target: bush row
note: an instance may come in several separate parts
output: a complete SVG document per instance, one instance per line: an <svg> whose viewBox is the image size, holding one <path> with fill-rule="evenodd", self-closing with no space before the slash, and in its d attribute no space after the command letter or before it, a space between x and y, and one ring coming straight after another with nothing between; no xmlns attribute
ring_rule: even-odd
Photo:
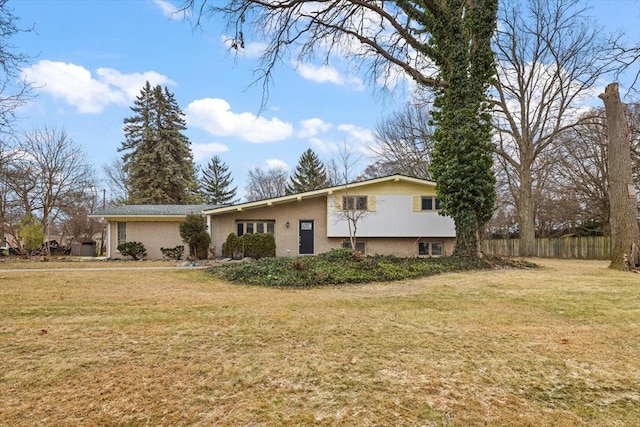
<svg viewBox="0 0 640 427"><path fill-rule="evenodd" d="M223 256L234 259L240 259L244 257L248 257L256 259L271 257L275 257L276 252L276 248L274 236L268 233L257 233L245 234L239 237L234 233L230 233L223 245Z"/></svg>

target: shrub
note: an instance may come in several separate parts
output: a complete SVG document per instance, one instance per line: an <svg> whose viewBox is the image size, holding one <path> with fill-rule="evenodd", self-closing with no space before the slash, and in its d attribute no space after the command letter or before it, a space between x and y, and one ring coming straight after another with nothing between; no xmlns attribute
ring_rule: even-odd
<svg viewBox="0 0 640 427"><path fill-rule="evenodd" d="M179 225L180 234L184 242L188 244L190 256L199 259L206 259L208 256L208 251L211 241L210 237L207 231L206 219L202 216L198 214L189 214L183 223Z"/></svg>
<svg viewBox="0 0 640 427"><path fill-rule="evenodd" d="M173 248L161 248L161 253L162 251L163 256L172 259L179 260L181 259L184 252L184 245L180 245Z"/></svg>
<svg viewBox="0 0 640 427"><path fill-rule="evenodd" d="M276 257L276 249L275 238L272 234L266 233L261 235L260 248L259 252L260 252L261 257Z"/></svg>
<svg viewBox="0 0 640 427"><path fill-rule="evenodd" d="M244 256L256 259L271 257L275 257L275 251L276 249L274 236L268 233L252 233L243 235L242 238L244 249Z"/></svg>
<svg viewBox="0 0 640 427"><path fill-rule="evenodd" d="M259 234L255 234L243 236L246 239L244 243L245 251L245 256L257 259L271 257L275 257L276 248L274 236L268 233L261 233Z"/></svg>
<svg viewBox="0 0 640 427"><path fill-rule="evenodd" d="M208 252L211 242L211 238L207 232L203 232L194 237L195 255L196 259L208 259Z"/></svg>
<svg viewBox="0 0 640 427"><path fill-rule="evenodd" d="M251 234L244 234L241 238L244 248L244 257L248 257L258 259L259 257L258 251L259 247L259 238L260 240L259 234L249 233Z"/></svg>
<svg viewBox="0 0 640 427"><path fill-rule="evenodd" d="M139 260L146 256L146 249L142 242L126 242L117 246L117 250L124 256L131 256L135 260Z"/></svg>
<svg viewBox="0 0 640 427"><path fill-rule="evenodd" d="M40 248L44 241L44 230L41 224L32 216L26 216L21 223L18 236L22 244L22 247L27 254L29 254Z"/></svg>
<svg viewBox="0 0 640 427"><path fill-rule="evenodd" d="M237 259L241 258L244 252L243 241L234 233L230 233L227 238L224 245L223 251L223 255L228 258Z"/></svg>

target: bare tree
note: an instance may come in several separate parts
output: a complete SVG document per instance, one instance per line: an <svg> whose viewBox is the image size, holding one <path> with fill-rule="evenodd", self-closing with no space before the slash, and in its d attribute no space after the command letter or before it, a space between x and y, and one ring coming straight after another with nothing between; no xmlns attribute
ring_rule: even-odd
<svg viewBox="0 0 640 427"><path fill-rule="evenodd" d="M514 191L519 223L521 256L533 255L535 234L535 203L534 194L541 185L534 180L535 170L541 167L537 159L548 147L556 142L559 134L578 123L580 110L584 98L591 95L591 90L600 77L614 68L613 40L603 38L601 29L586 16L585 8L579 0L527 0L524 5L519 2L504 2L494 43L498 70L495 87L494 112L494 125L499 134L497 153L505 159L518 177Z"/></svg>
<svg viewBox="0 0 640 427"><path fill-rule="evenodd" d="M581 120L579 124L561 134L558 139L556 161L554 167L558 174L556 186L559 192L576 197L579 202L579 210L582 216L579 220L583 226L592 226L600 225L600 230L604 233L608 233L610 205L607 192L608 180L606 123L603 109L585 112L585 120Z"/></svg>
<svg viewBox="0 0 640 427"><path fill-rule="evenodd" d="M0 241L2 241L7 233L13 235L17 235L17 228L13 227L19 223L21 217L20 212L20 204L12 190L12 183L13 163L16 152L12 144L10 144L10 138L0 138Z"/></svg>
<svg viewBox="0 0 640 427"><path fill-rule="evenodd" d="M0 133L12 132L12 126L17 109L23 105L31 99L31 87L29 83L23 79L18 78L19 70L29 62L30 57L23 53L16 52L14 47L9 40L14 36L20 33L30 31L30 29L24 29L17 26L18 18L8 6L8 0L0 0L0 68L2 71L0 74Z"/></svg>
<svg viewBox="0 0 640 427"><path fill-rule="evenodd" d="M426 107L414 104L407 104L403 110L396 112L385 118L378 124L374 135L376 142L370 148L375 155L373 164L365 172L369 177L398 173L429 180L433 178L429 168L434 147L433 130L431 123L431 116Z"/></svg>
<svg viewBox="0 0 640 427"><path fill-rule="evenodd" d="M245 197L247 201L253 201L285 196L289 177L285 169L276 167L265 171L259 167L255 167L254 169L249 171L248 180Z"/></svg>
<svg viewBox="0 0 640 427"><path fill-rule="evenodd" d="M630 146L629 129L624 111L625 106L620 100L617 83L613 83L608 85L604 93L600 95L605 107L607 119L609 188L612 257L610 268L621 269L625 268L624 255L629 253L633 244L638 244L640 240L640 233L637 220L638 212L635 185L632 179L631 154ZM633 260L634 267L637 260Z"/></svg>
<svg viewBox="0 0 640 427"><path fill-rule="evenodd" d="M368 197L352 193L350 185L353 183L357 174L357 166L363 158L363 154L354 150L352 146L345 143L339 147L337 156L331 159L330 165L332 172L334 182L334 186L339 186L343 188L342 198L334 200L336 204L336 221L346 221L348 226L349 240L351 249L356 251L356 239L358 226L360 221L373 213L370 209Z"/></svg>
<svg viewBox="0 0 640 427"><path fill-rule="evenodd" d="M62 237L62 241L67 235L74 240L81 238L92 239L96 234L101 233L101 246L104 242L104 229L105 225L101 219L93 218L89 218L88 214L96 211L104 206L101 194L92 188L76 194L76 198L65 206L61 213L60 230ZM101 247L100 252L103 252Z"/></svg>
<svg viewBox="0 0 640 427"><path fill-rule="evenodd" d="M106 183L109 189L110 199L110 204L115 205L125 204L127 202L130 191L127 184L128 180L126 171L125 171L123 162L121 157L115 157L110 163L103 165L102 169L106 177Z"/></svg>
<svg viewBox="0 0 640 427"><path fill-rule="evenodd" d="M37 128L23 134L16 148L17 153L10 167L11 180L9 186L21 203L24 216L31 215L38 218L43 227L48 227L62 217L64 209L74 204L80 195L89 189L95 188L94 172L82 149L69 138L65 131L45 127L41 129Z"/></svg>

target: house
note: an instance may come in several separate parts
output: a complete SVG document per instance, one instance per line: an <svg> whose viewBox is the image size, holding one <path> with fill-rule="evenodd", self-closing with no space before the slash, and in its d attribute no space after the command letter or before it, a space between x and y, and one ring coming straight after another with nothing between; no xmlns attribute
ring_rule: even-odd
<svg viewBox="0 0 640 427"><path fill-rule="evenodd" d="M360 182L274 198L225 206L187 205L134 205L114 207L90 216L103 218L108 222L107 239L107 257L118 258L117 245L125 241L140 241L146 246L148 258L162 258L161 247L173 247L183 244L179 234L179 224L190 213L200 213L206 216L212 242L211 252L222 257L222 248L229 234L270 233L274 235L277 256L291 256L319 254L340 247L350 247L350 227L356 226L356 248L365 254L392 254L403 257L451 255L455 242L455 228L453 220L438 213L439 205L434 182L401 175L393 175Z"/></svg>
<svg viewBox="0 0 640 427"><path fill-rule="evenodd" d="M117 248L120 243L136 241L144 244L149 259L162 259L161 248L172 248L179 245L184 245L179 230L179 224L185 221L187 215L196 213L201 214L204 210L214 208L216 205L122 205L108 208L102 211L98 211L88 216L94 218L101 218L107 222L106 243L106 253L108 258L121 258Z"/></svg>
<svg viewBox="0 0 640 427"><path fill-rule="evenodd" d="M439 205L434 182L401 175L393 175L385 177L286 196L205 210L216 255L221 256L222 245L231 232L241 235L247 233L272 233L276 239L276 256L292 256L318 254L343 246L350 247L349 236L350 217L356 220L356 248L365 254L392 254L405 257L451 255L455 241L455 229L453 220L438 213Z"/></svg>

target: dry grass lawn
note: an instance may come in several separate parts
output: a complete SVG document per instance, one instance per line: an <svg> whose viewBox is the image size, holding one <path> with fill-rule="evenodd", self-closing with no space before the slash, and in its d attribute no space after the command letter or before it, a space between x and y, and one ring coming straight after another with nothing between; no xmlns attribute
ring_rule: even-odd
<svg viewBox="0 0 640 427"><path fill-rule="evenodd" d="M299 290L284 290L226 284L211 278L202 270L40 271L0 272L0 425L165 426L183 425L252 426L326 425L333 426L640 426L640 275L610 271L603 262L537 260L546 268L449 274L411 281Z"/></svg>

